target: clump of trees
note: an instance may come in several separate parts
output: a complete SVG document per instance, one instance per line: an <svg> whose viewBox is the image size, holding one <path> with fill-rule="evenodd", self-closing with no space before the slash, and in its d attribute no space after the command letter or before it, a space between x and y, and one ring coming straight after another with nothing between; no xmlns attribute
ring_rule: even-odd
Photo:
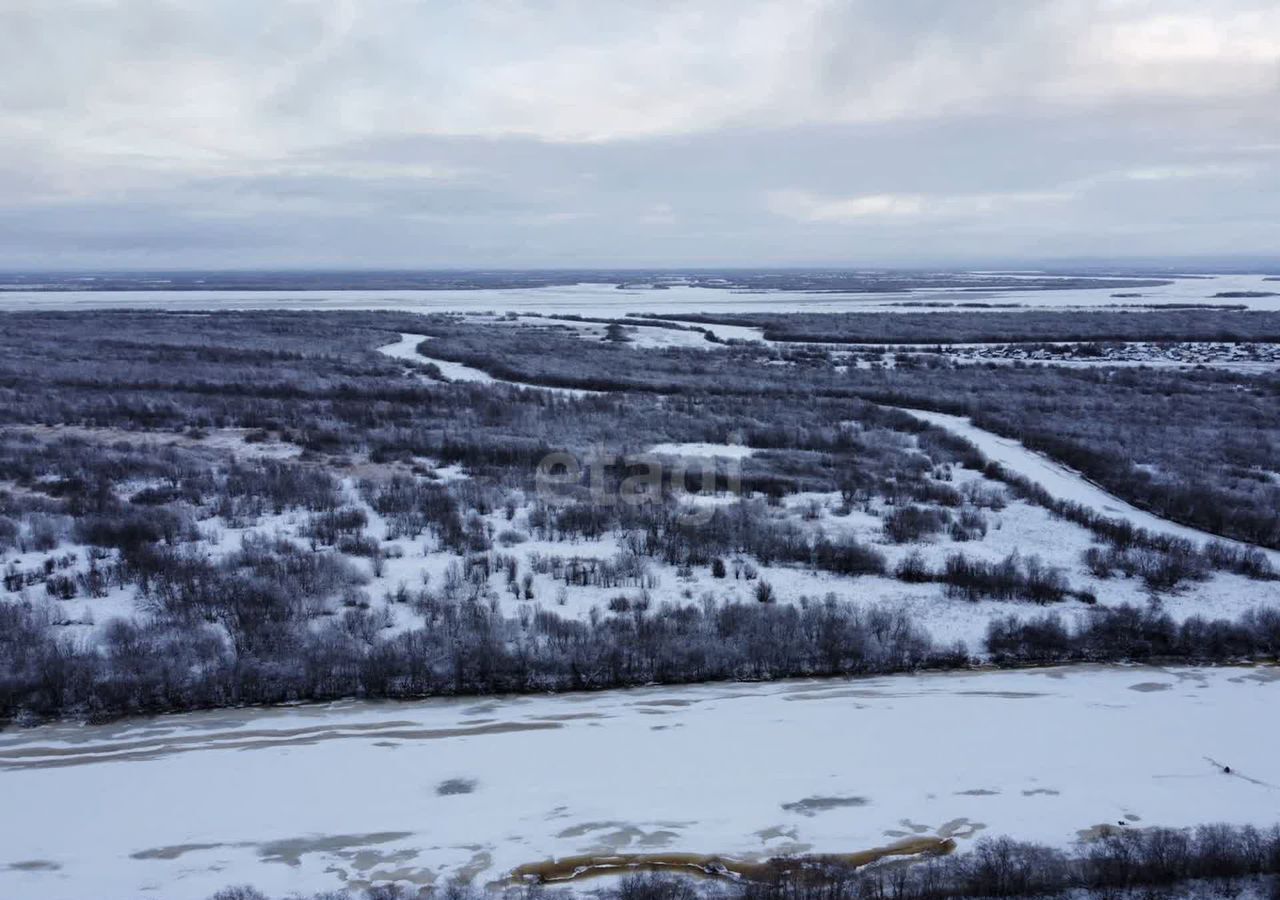
<svg viewBox="0 0 1280 900"><path fill-rule="evenodd" d="M1250 611L1235 620L1205 618L1193 615L1180 623L1157 609L1125 605L1107 608L1099 607L1070 625L1054 613L1028 619L1011 616L990 621L985 646L995 664L1138 661L1225 662L1274 657L1280 650L1280 610L1262 607Z"/></svg>

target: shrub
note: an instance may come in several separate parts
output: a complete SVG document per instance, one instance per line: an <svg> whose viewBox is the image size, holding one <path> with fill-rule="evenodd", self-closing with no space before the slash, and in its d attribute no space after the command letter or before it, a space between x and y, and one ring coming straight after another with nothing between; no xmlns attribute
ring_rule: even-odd
<svg viewBox="0 0 1280 900"><path fill-rule="evenodd" d="M505 529L498 533L496 540L502 547L511 547L523 543L528 540L528 536L523 532L513 529Z"/></svg>
<svg viewBox="0 0 1280 900"><path fill-rule="evenodd" d="M895 569L894 574L899 580L909 583L922 583L932 580L933 576L919 551L912 551L900 560Z"/></svg>
<svg viewBox="0 0 1280 900"><path fill-rule="evenodd" d="M894 508L886 517L883 523L884 532L889 539L896 543L904 543L915 542L938 533L944 529L950 520L950 514L942 509L912 505Z"/></svg>

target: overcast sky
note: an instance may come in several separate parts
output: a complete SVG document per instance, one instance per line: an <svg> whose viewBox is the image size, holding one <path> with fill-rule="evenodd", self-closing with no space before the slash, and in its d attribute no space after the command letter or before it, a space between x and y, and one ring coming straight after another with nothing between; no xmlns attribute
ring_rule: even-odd
<svg viewBox="0 0 1280 900"><path fill-rule="evenodd" d="M0 0L0 267L524 266L926 264L1085 257L1280 256L1280 2L1204 0L843 0L629 2L173 0Z"/></svg>

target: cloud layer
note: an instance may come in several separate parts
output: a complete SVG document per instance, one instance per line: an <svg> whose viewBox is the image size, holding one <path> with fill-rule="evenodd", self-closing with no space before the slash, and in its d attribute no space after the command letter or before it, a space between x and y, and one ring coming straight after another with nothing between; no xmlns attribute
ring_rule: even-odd
<svg viewBox="0 0 1280 900"><path fill-rule="evenodd" d="M1280 9L1272 2L1069 0L685 2L280 2L169 0L0 1L0 266L357 266L910 264L1068 257L1272 254L1280 243Z"/></svg>

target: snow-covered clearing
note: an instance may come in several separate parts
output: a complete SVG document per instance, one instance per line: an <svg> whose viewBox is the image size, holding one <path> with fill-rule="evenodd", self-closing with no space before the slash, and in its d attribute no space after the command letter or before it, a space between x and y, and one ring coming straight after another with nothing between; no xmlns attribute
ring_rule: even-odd
<svg viewBox="0 0 1280 900"><path fill-rule="evenodd" d="M738 444L718 444L702 442L688 442L684 443L664 443L655 445L649 448L648 453L661 456L700 458L742 459L751 456L754 452L752 448Z"/></svg>
<svg viewBox="0 0 1280 900"><path fill-rule="evenodd" d="M954 836L962 849L977 835L1006 835L1065 847L1096 827L1184 826L1213 821L1272 824L1280 804L1278 674L1268 668L1078 668L644 689L597 694L330 705L198 713L88 727L66 724L0 734L0 782L11 814L0 818L0 894L58 899L131 896L161 888L166 898L202 898L228 883L252 883L274 895L386 880L423 884L461 873L483 883L502 878L516 866L575 853L685 851L763 858L784 853L865 850L914 836Z"/></svg>
<svg viewBox="0 0 1280 900"><path fill-rule="evenodd" d="M953 432L973 443L984 456L1011 471L1038 483L1055 498L1079 503L1109 517L1126 520L1138 527L1154 533L1171 535L1201 544L1212 540L1232 544L1237 542L1167 520L1140 509L1106 491L1074 470L1025 447L1016 440L1002 437L977 427L966 417L915 409L902 408L903 412ZM1261 548L1274 565L1280 566L1280 552Z"/></svg>

